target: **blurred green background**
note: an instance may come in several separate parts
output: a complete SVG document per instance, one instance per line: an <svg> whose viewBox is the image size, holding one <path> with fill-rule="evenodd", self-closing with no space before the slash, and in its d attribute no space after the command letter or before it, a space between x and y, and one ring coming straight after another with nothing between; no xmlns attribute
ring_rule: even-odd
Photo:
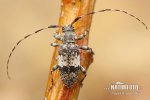
<svg viewBox="0 0 150 100"><path fill-rule="evenodd" d="M94 15L91 29L90 34L89 46L92 47L95 53L94 60L88 71L88 75L85 80L79 96L79 100L149 100L150 96L149 94L150 90L150 31L145 30L145 27L140 23L131 17L122 13L116 12L106 12ZM42 31L41 33L33 36L24 41L16 50L13 55L10 62L9 71L12 77L11 81L8 80L6 74L6 64L8 56L13 47L18 40L40 28L45 27L52 24L57 24L58 22L60 11L60 0L0 0L0 100L43 100L46 87L50 63L52 58L53 48L49 44L55 41L51 33L55 31L54 29ZM148 0L97 0L95 8L95 11L108 8L124 10L136 16L146 23L150 29L150 1ZM104 88L110 84L117 81L134 84L140 84L143 88L139 96L113 96L108 94Z"/></svg>

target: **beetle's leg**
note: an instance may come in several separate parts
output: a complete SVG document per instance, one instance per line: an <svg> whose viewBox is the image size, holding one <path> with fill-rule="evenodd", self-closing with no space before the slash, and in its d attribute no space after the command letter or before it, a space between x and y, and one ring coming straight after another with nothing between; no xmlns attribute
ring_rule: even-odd
<svg viewBox="0 0 150 100"><path fill-rule="evenodd" d="M84 38L89 32L90 31L85 31L84 33L80 35L75 37L76 40L79 40Z"/></svg>
<svg viewBox="0 0 150 100"><path fill-rule="evenodd" d="M60 45L56 43L51 43L51 47L52 46L56 47Z"/></svg>
<svg viewBox="0 0 150 100"><path fill-rule="evenodd" d="M85 46L79 46L79 48L83 50L87 50L93 54L95 53L93 52L92 48L89 47L84 45Z"/></svg>
<svg viewBox="0 0 150 100"><path fill-rule="evenodd" d="M86 71L86 69L82 66L80 66L80 69L83 74L84 74L84 78L82 79L80 83L81 83L81 88L83 85L83 83L82 83L86 76L87 76Z"/></svg>
<svg viewBox="0 0 150 100"><path fill-rule="evenodd" d="M51 73L52 80L51 81L52 85L54 85L53 80L53 76L52 76L54 71L57 70L58 66L59 65L55 65L52 69L50 75Z"/></svg>
<svg viewBox="0 0 150 100"><path fill-rule="evenodd" d="M83 74L86 75L86 69L84 67L80 66L80 69Z"/></svg>
<svg viewBox="0 0 150 100"><path fill-rule="evenodd" d="M58 40L62 40L62 38L60 34L58 34L55 32L54 34L53 32L53 37Z"/></svg>
<svg viewBox="0 0 150 100"><path fill-rule="evenodd" d="M57 70L59 66L57 65L55 65L52 69L50 73L52 79L51 80L52 85L49 87L48 87L47 91L49 92L54 84L53 77L53 72Z"/></svg>

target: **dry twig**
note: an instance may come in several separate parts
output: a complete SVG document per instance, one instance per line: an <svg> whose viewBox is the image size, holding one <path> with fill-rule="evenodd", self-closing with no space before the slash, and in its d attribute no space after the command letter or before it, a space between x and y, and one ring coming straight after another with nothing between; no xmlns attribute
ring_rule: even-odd
<svg viewBox="0 0 150 100"><path fill-rule="evenodd" d="M54 81L54 85L52 86L51 82L51 78L50 74L48 77L48 81L46 90L45 95L46 100L77 100L79 94L80 88L81 87L80 84L81 78L83 78L82 74L80 73L79 77L79 81L72 87L71 88L67 88L62 82L60 78L59 71L58 69L57 71L55 71L53 75ZM76 17L92 12L94 8L95 2L95 0L62 0L61 3L61 12L59 21L59 25L66 25L71 24L71 23ZM87 16L78 21L74 26L76 30L76 34L80 34L87 30L89 30L91 25L92 16ZM93 62L93 57L91 54L84 51L81 51L81 65L87 68L88 70L89 65ZM51 64L50 69L51 70L53 66L57 63L56 60L58 53L58 48L55 48L53 55ZM77 44L80 45L88 45L88 35L87 37L81 40L77 41ZM59 33L61 33L61 29L59 29ZM59 43L61 42L59 41L55 41Z"/></svg>

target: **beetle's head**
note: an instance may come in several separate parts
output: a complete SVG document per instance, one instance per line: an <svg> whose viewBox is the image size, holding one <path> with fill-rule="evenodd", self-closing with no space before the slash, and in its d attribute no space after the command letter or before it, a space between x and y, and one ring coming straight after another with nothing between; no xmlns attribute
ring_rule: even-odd
<svg viewBox="0 0 150 100"><path fill-rule="evenodd" d="M71 25L67 25L69 26L64 26L63 25L62 30L65 34L65 32L69 32L67 33L74 31L74 27Z"/></svg>

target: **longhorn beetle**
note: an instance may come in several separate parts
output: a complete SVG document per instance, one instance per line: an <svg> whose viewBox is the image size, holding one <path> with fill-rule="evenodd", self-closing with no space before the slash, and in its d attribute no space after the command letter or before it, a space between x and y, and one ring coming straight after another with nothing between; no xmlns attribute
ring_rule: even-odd
<svg viewBox="0 0 150 100"><path fill-rule="evenodd" d="M98 11L89 13L78 17L73 20L71 24L64 26L55 25L51 25L46 28L43 28L38 30L31 34L25 36L24 38L17 42L17 43L12 50L9 56L7 63L7 75L10 80L10 76L8 71L8 67L10 59L12 55L12 54L16 48L22 41L35 34L43 30L50 28L62 28L62 34L58 34L55 32L53 36L54 36L54 38L60 41L62 41L62 44L52 43L51 42L51 46L58 47L58 57L57 64L52 68L51 73L52 81L52 85L54 84L53 81L52 73L56 70L59 69L60 73L61 80L63 81L64 85L68 87L68 88L72 86L77 82L79 70L80 71L86 76L86 69L81 65L80 64L80 49L89 51L90 53L94 54L92 50L92 49L87 46L83 45L84 46L80 46L75 43L78 40L80 40L84 38L89 32L88 30L86 31L82 34L78 36L76 35L75 30L73 26L74 22L75 23L82 18L86 17L86 16L95 14L96 13L108 11L112 11L121 12L126 14L134 18L140 22L144 25L147 30L149 28L138 18L133 15L126 12L127 11L123 11L116 9L106 9ZM82 82L85 77L81 80L81 85L82 83Z"/></svg>

